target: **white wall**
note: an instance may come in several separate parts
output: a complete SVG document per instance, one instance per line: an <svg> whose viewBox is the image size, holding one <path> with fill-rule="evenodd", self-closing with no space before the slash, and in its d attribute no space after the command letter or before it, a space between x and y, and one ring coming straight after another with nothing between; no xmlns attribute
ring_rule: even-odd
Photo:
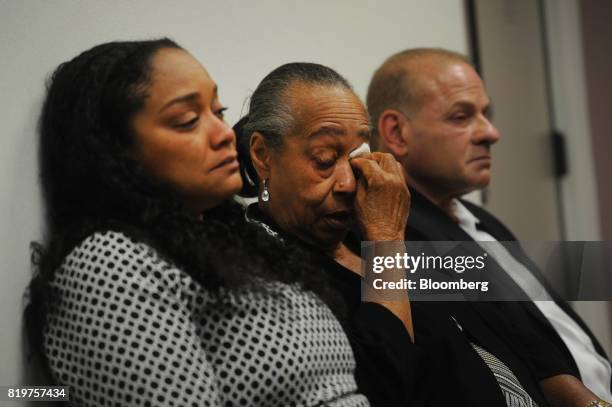
<svg viewBox="0 0 612 407"><path fill-rule="evenodd" d="M48 73L60 63L96 44L106 41L170 36L200 59L220 86L221 100L229 106L228 120L231 124L238 119L245 99L265 74L282 63L299 60L319 62L335 68L353 83L358 93L363 97L372 72L388 55L405 48L419 46L441 46L461 52L468 51L462 0L415 0L273 1L138 1L0 0L0 121L2 128L0 139L0 243L2 283L0 290L2 309L0 316L0 385L12 385L20 383L24 374L21 326L22 296L30 275L28 246L31 240L40 240L43 228L42 209L37 181L36 146L36 121L44 91L43 83Z"/></svg>

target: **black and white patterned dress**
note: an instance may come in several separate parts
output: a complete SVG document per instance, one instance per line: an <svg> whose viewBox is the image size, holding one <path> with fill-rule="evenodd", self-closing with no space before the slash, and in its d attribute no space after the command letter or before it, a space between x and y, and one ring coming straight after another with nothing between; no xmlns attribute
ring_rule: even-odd
<svg viewBox="0 0 612 407"><path fill-rule="evenodd" d="M213 295L181 270L164 260L149 246L134 241L122 233L109 231L91 235L70 253L56 272L52 286L57 298L50 309L44 333L45 349L54 378L59 384L71 386L71 399L80 406L336 406L368 406L367 398L357 392L354 376L355 363L349 342L338 321L319 298L295 285L268 283L268 290L254 292L245 289Z"/></svg>

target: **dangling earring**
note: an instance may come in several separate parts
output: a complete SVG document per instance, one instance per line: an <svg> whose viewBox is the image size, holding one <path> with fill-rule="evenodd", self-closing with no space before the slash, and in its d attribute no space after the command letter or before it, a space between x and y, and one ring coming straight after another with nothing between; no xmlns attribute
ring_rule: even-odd
<svg viewBox="0 0 612 407"><path fill-rule="evenodd" d="M267 186L267 179L264 179L263 182L263 190L261 194L261 200L264 202L268 202L270 199L270 195Z"/></svg>

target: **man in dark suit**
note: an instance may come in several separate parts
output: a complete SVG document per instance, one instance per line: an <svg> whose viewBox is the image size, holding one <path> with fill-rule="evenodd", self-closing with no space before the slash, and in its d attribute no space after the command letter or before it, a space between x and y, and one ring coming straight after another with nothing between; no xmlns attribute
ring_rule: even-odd
<svg viewBox="0 0 612 407"><path fill-rule="evenodd" d="M516 239L505 226L482 208L459 199L463 194L488 186L491 176L491 146L500 139L500 134L490 121L490 102L481 79L464 56L449 51L437 49L415 49L401 52L389 58L375 73L368 90L367 102L374 128L372 146L381 151L392 153L402 165L412 194L412 202L406 240L453 241L488 241L494 250L489 252L492 261L508 281L531 298L532 287L544 293L546 301L509 303L502 306L514 309L535 327L540 337L536 339L556 347L588 388L603 399L612 400L610 391L612 378L610 364L602 348L586 325L572 309L551 290L533 262L519 249L508 249L497 242ZM534 370L540 369L542 376L541 386L545 389L566 389L577 384L575 378L564 374L549 377L539 360L534 360Z"/></svg>

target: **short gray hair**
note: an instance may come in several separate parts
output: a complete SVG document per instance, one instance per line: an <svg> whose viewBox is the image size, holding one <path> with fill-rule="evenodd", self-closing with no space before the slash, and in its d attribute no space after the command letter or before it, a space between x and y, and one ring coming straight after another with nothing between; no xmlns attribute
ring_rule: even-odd
<svg viewBox="0 0 612 407"><path fill-rule="evenodd" d="M291 86L297 83L335 87L339 87L354 93L351 85L345 78L329 67L314 63L299 62L285 64L275 69L262 80L253 93L250 99L248 115L240 120L234 128L236 132L238 148L244 181L244 186L240 196L256 196L259 180L250 159L249 147L251 135L255 132L260 132L270 148L280 148L283 144L283 138L295 130L296 120L295 106L288 99L288 91Z"/></svg>
<svg viewBox="0 0 612 407"><path fill-rule="evenodd" d="M375 150L379 149L378 130L378 121L383 112L388 109L394 109L404 112L420 108L421 104L420 83L419 79L412 68L413 64L428 59L433 59L442 62L459 62L472 65L468 58L464 55L453 51L439 48L416 48L405 50L397 53L388 58L375 72L370 82L367 93L367 106L372 122L371 146Z"/></svg>

